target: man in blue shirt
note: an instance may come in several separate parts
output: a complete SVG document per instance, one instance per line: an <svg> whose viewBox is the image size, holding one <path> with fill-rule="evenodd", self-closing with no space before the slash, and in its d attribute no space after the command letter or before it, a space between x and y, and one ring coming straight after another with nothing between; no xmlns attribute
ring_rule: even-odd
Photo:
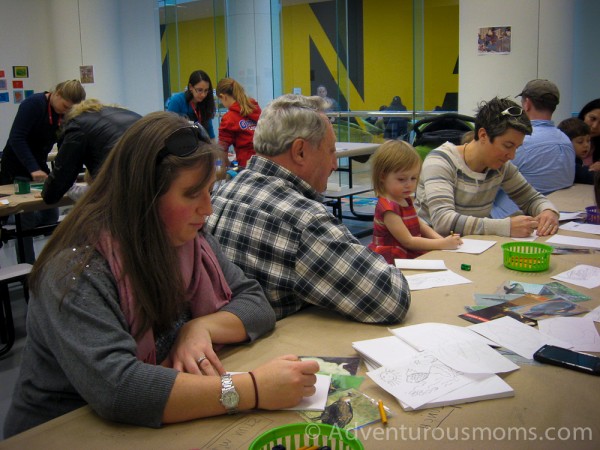
<svg viewBox="0 0 600 450"><path fill-rule="evenodd" d="M536 190L545 195L573 185L575 172L575 153L571 143L564 133L555 127L551 117L559 102L560 95L557 86L551 81L540 79L535 79L528 82L523 90L518 96L522 96L521 103L533 126L533 133L525 138L522 146L517 150L515 158L512 163L516 165L521 173ZM517 205L508 197L504 191L500 190L496 198L491 214L492 218L498 219L507 217L519 211Z"/></svg>

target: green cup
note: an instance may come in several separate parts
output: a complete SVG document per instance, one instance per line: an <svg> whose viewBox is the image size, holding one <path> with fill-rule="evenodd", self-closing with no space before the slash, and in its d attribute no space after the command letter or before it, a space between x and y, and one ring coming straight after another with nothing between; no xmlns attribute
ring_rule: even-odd
<svg viewBox="0 0 600 450"><path fill-rule="evenodd" d="M30 180L26 178L22 177L15 177L14 182L14 186L15 194L27 194L31 192L30 185Z"/></svg>

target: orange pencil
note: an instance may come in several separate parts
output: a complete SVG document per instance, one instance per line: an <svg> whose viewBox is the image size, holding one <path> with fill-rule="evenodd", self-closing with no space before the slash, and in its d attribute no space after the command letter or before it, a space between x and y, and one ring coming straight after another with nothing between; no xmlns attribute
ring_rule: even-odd
<svg viewBox="0 0 600 450"><path fill-rule="evenodd" d="M387 425L387 416L382 400L379 400L378 403L379 410L382 423L385 425Z"/></svg>

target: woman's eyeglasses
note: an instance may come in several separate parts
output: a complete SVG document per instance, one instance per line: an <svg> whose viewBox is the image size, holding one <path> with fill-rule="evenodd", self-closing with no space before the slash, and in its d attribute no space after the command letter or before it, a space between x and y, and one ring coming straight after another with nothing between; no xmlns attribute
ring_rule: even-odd
<svg viewBox="0 0 600 450"><path fill-rule="evenodd" d="M165 146L159 152L157 158L157 165L168 155L173 155L179 157L185 157L191 155L199 148L201 143L211 144L210 138L204 129L204 128L197 124L193 125L180 128L172 132L165 140Z"/></svg>
<svg viewBox="0 0 600 450"><path fill-rule="evenodd" d="M207 93L211 90L209 89L205 89L192 87L192 90L198 94L209 94Z"/></svg>
<svg viewBox="0 0 600 450"><path fill-rule="evenodd" d="M518 117L522 115L523 114L523 110L521 107L517 106L512 106L500 112L500 116Z"/></svg>

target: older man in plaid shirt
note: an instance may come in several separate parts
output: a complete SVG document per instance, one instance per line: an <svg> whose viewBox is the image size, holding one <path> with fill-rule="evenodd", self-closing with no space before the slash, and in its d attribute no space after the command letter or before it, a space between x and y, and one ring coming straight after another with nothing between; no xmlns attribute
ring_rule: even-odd
<svg viewBox="0 0 600 450"><path fill-rule="evenodd" d="M213 212L204 228L219 240L227 256L250 277L257 279L265 291L279 320L311 304L319 307L336 311L346 317L365 323L398 323L405 317L410 304L410 292L407 281L398 269L386 263L384 259L361 244L323 205L321 193L326 189L328 177L337 167L334 129L324 113L329 104L321 98L287 94L274 100L264 109L256 127L254 145L257 154L250 159L246 169L219 189L213 197Z"/></svg>

